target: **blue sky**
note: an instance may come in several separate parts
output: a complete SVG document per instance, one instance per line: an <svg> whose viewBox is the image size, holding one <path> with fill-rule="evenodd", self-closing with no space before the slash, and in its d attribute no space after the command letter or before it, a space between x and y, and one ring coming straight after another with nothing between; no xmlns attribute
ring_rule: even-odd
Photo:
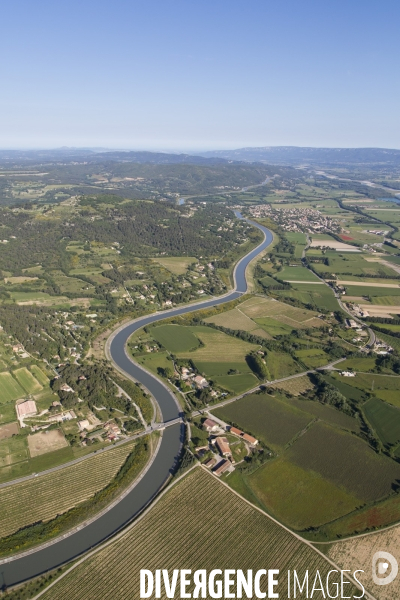
<svg viewBox="0 0 400 600"><path fill-rule="evenodd" d="M400 148L400 38L399 34L400 4L397 0L163 0L2 0L0 50L1 56L0 147L98 146L139 149L188 150L271 145L336 146L346 147L369 146Z"/></svg>

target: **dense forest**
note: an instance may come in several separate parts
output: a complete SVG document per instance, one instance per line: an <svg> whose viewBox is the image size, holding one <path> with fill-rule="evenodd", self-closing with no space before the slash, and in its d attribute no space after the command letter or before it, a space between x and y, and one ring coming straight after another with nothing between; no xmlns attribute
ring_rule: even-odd
<svg viewBox="0 0 400 600"><path fill-rule="evenodd" d="M190 213L188 208L176 206L169 203L130 201L125 203L115 196L82 197L78 206L63 219L48 210L39 209L30 203L19 209L0 209L0 225L2 238L12 238L3 245L0 255L0 269L17 274L24 268L40 264L44 267L58 267L68 271L73 265L73 256L65 251L70 241L117 243L121 246L121 257L167 254L193 256L205 255L210 256L221 255L243 239L242 229L246 226L238 221L230 228L224 227L226 220L232 219L232 212L220 205L208 204L197 208Z"/></svg>

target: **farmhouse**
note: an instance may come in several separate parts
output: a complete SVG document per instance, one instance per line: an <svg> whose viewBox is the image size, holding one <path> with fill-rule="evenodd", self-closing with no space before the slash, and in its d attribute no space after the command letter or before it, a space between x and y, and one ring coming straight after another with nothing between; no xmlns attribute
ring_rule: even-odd
<svg viewBox="0 0 400 600"><path fill-rule="evenodd" d="M203 463L205 467L211 469L215 466L216 462L216 459L214 458L210 458L204 463Z"/></svg>
<svg viewBox="0 0 400 600"><path fill-rule="evenodd" d="M90 428L90 424L88 420L87 419L83 419L85 420L78 421L77 426L78 424L79 431L89 430Z"/></svg>
<svg viewBox="0 0 400 600"><path fill-rule="evenodd" d="M228 457L232 457L232 454L227 438L223 437L219 437L215 438L214 442L219 451L222 456Z"/></svg>
<svg viewBox="0 0 400 600"><path fill-rule="evenodd" d="M241 437L244 433L244 432L237 428L232 426L229 431L232 434Z"/></svg>
<svg viewBox="0 0 400 600"><path fill-rule="evenodd" d="M219 425L214 421L210 419L207 418L203 423L203 429L204 429L209 433L211 433L216 431L219 429Z"/></svg>
<svg viewBox="0 0 400 600"><path fill-rule="evenodd" d="M240 437L248 443L253 446L255 446L258 444L258 440L252 436L248 434L245 433Z"/></svg>
<svg viewBox="0 0 400 600"><path fill-rule="evenodd" d="M339 374L342 376L347 377L355 377L356 373L355 372L347 371L343 371Z"/></svg>
<svg viewBox="0 0 400 600"><path fill-rule="evenodd" d="M60 390L65 392L69 392L73 393L74 391L69 385L65 383L60 388Z"/></svg>
<svg viewBox="0 0 400 600"><path fill-rule="evenodd" d="M225 472L231 468L232 466L229 460L222 460L218 465L213 471L214 474L219 477L220 476Z"/></svg>
<svg viewBox="0 0 400 600"><path fill-rule="evenodd" d="M203 377L198 375L199 376L194 377L193 381L194 381L199 388L203 388L208 386L207 380Z"/></svg>
<svg viewBox="0 0 400 600"><path fill-rule="evenodd" d="M353 328L356 329L360 326L352 319L347 319L346 321L349 328Z"/></svg>
<svg viewBox="0 0 400 600"><path fill-rule="evenodd" d="M24 402L17 405L16 407L18 418L27 417L32 416L37 414L37 409L35 401L31 400L29 400Z"/></svg>

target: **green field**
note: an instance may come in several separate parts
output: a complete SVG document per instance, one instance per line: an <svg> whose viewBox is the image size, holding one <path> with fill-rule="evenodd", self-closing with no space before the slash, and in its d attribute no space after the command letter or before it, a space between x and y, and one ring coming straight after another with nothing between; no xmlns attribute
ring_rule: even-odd
<svg viewBox="0 0 400 600"><path fill-rule="evenodd" d="M206 322L212 323L218 326L229 328L234 330L251 331L258 328L257 323L250 318L241 311L240 308L234 308L234 309L209 317L203 320Z"/></svg>
<svg viewBox="0 0 400 600"><path fill-rule="evenodd" d="M353 512L321 528L321 532L329 539L335 540L338 537L345 537L357 533L363 533L367 531L371 531L378 528L387 526L400 521L400 505L398 495L394 494L387 499Z"/></svg>
<svg viewBox="0 0 400 600"><path fill-rule="evenodd" d="M32 365L31 364L30 369L34 376L37 381L43 386L44 386L48 385L49 381L49 380L46 374L36 365Z"/></svg>
<svg viewBox="0 0 400 600"><path fill-rule="evenodd" d="M15 404L12 400L12 402L4 403L0 403L0 424L8 423L14 421L15 421L16 417Z"/></svg>
<svg viewBox="0 0 400 600"><path fill-rule="evenodd" d="M360 432L360 421L328 405L316 401L312 401L301 399L290 399L289 402L294 406L304 411L313 415L329 424L355 432Z"/></svg>
<svg viewBox="0 0 400 600"><path fill-rule="evenodd" d="M400 478L400 465L390 459L376 453L362 440L343 431L317 422L286 451L286 457L299 467L316 473L363 501L374 501L384 497L391 493L393 483Z"/></svg>
<svg viewBox="0 0 400 600"><path fill-rule="evenodd" d="M295 244L295 258L301 258L303 250L306 246L307 241L306 240L306 236L304 233L296 232L286 232L285 237L291 242Z"/></svg>
<svg viewBox="0 0 400 600"><path fill-rule="evenodd" d="M297 284L291 283L293 290L279 290L275 292L278 296L281 296L283 301L285 297L297 299L304 304L309 304L314 307L314 310L321 311L336 311L340 309L337 301L331 288L326 285L318 285L306 283L302 284Z"/></svg>
<svg viewBox="0 0 400 600"><path fill-rule="evenodd" d="M394 405L400 407L400 376L391 376L372 373L362 373L358 372L354 378L346 378L346 382L344 385L351 388L352 387L362 391L368 392L381 399ZM343 384L340 377L336 372L331 375L335 385L340 389L341 384Z"/></svg>
<svg viewBox="0 0 400 600"><path fill-rule="evenodd" d="M129 598L139 598L139 571L144 567L154 572L160 565L170 573L181 565L193 572L200 567L209 572L218 564L218 569L242 569L245 574L249 568L254 572L269 565L283 573L289 568L296 570L301 581L309 568L320 572L323 582L333 567L314 548L306 544L239 497L203 469L197 468L169 489L152 508L131 526L117 539L77 564L75 568L44 593L41 600L93 600L110 596L115 600L125 600ZM279 579L279 597L289 597L286 576ZM344 587L349 597L360 595L350 584ZM267 578L261 577L261 589L263 593L267 591ZM186 592L193 594L194 585L189 585ZM184 523L185 527L177 527L177 523Z"/></svg>
<svg viewBox="0 0 400 600"><path fill-rule="evenodd" d="M284 378L284 377L298 373L304 369L295 361L289 353L276 352L268 350L265 356L266 363L270 376L271 381Z"/></svg>
<svg viewBox="0 0 400 600"><path fill-rule="evenodd" d="M245 397L213 411L217 417L237 426L243 430L251 433L257 438L263 441L266 445L276 449L282 449L286 444L312 421L312 416L268 394L258 395L254 394Z"/></svg>
<svg viewBox="0 0 400 600"><path fill-rule="evenodd" d="M0 473L4 470L1 468L8 468L15 463L19 463L28 459L28 451L26 437L14 436L0 441Z"/></svg>
<svg viewBox="0 0 400 600"><path fill-rule="evenodd" d="M14 370L13 375L21 386L26 392L28 394L33 394L39 392L43 387L35 378L29 370L25 367Z"/></svg>
<svg viewBox="0 0 400 600"><path fill-rule="evenodd" d="M318 314L313 311L307 310L289 305L269 298L255 297L244 302L238 306L236 308L205 319L206 322L209 322L232 329L237 329L245 331L251 331L256 335L262 335L263 331L269 336L275 337L279 335L286 335L291 333L295 329L300 329L308 327L320 327L323 323L316 318Z"/></svg>
<svg viewBox="0 0 400 600"><path fill-rule="evenodd" d="M400 409L392 406L380 400L373 398L363 405L362 409L368 421L379 436L384 445L400 443Z"/></svg>
<svg viewBox="0 0 400 600"><path fill-rule="evenodd" d="M25 391L19 384L12 376L9 372L0 373L0 404L4 404L16 399L21 398L25 396Z"/></svg>
<svg viewBox="0 0 400 600"><path fill-rule="evenodd" d="M321 283L314 273L308 268L298 266L300 267L285 267L277 274L279 278L284 281L288 281L315 282Z"/></svg>
<svg viewBox="0 0 400 600"><path fill-rule="evenodd" d="M151 336L169 351L174 353L191 351L199 347L199 341L190 328L178 325L161 325L151 329Z"/></svg>
<svg viewBox="0 0 400 600"><path fill-rule="evenodd" d="M192 257L166 257L157 259L158 263L171 272L176 275L181 275L185 274L189 266L194 263L198 262L196 258Z"/></svg>
<svg viewBox="0 0 400 600"><path fill-rule="evenodd" d="M213 381L219 386L235 394L239 394L247 390L259 385L259 381L253 374L249 373L244 374L228 375L223 376L215 377Z"/></svg>
<svg viewBox="0 0 400 600"><path fill-rule="evenodd" d="M190 332L200 339L204 345L191 352L183 350L177 351L176 354L182 358L189 358L197 364L199 362L203 363L208 362L241 363L245 369L246 362L245 356L260 346L246 342L209 327L201 326L195 326L187 328Z"/></svg>
<svg viewBox="0 0 400 600"><path fill-rule="evenodd" d="M312 471L306 470L282 458L269 462L251 475L245 478L249 486L261 504L276 518L292 528L299 531L312 527L316 527L338 518L354 510L359 504L359 499Z"/></svg>
<svg viewBox="0 0 400 600"><path fill-rule="evenodd" d="M142 365L154 373L158 375L158 368L164 369L173 367L173 363L169 359L169 354L166 352L158 352L156 353L151 353L141 356L135 356L135 360Z"/></svg>
<svg viewBox="0 0 400 600"><path fill-rule="evenodd" d="M295 350L295 356L305 364L309 368L316 368L328 364L331 360L328 354L327 354L321 349L312 348L310 349Z"/></svg>
<svg viewBox="0 0 400 600"><path fill-rule="evenodd" d="M355 358L347 359L340 363L340 369L344 371L351 369L357 372L359 371L363 372L367 372L372 371L376 368L376 359L371 357Z"/></svg>
<svg viewBox="0 0 400 600"><path fill-rule="evenodd" d="M399 304L400 288L370 287L366 284L365 286L358 286L346 285L346 292L348 296L355 297L371 297L374 304ZM385 302L378 301L388 297L389 298L396 298L395 302L391 301Z"/></svg>
<svg viewBox="0 0 400 600"><path fill-rule="evenodd" d="M395 276L395 272L390 268L377 262L373 262L367 261L360 253L341 253L338 250L335 255L329 254L328 261L330 261L328 265L321 263L314 263L313 267L317 273L333 273L339 276L340 279L344 279L350 276L370 275L383 276Z"/></svg>
<svg viewBox="0 0 400 600"><path fill-rule="evenodd" d="M256 324L266 331L269 334L274 337L281 335L286 335L291 333L295 327L282 322L270 317L260 318L256 319Z"/></svg>

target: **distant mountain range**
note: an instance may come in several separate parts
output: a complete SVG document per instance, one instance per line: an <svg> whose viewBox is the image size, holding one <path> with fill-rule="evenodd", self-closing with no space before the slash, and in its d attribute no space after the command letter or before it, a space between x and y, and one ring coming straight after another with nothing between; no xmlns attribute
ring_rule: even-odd
<svg viewBox="0 0 400 600"><path fill-rule="evenodd" d="M199 154L205 157L216 157L228 160L251 162L261 162L271 164L358 164L371 164L388 163L400 165L400 150L396 149L368 148L321 148L305 147L283 146L273 146L269 147L250 147L233 150L228 150L201 152Z"/></svg>
<svg viewBox="0 0 400 600"><path fill-rule="evenodd" d="M400 150L396 149L368 148L322 148L283 146L250 147L233 150L218 150L194 153L172 153L141 151L130 151L112 150L104 148L81 148L65 147L47 150L0 150L0 164L7 165L22 163L64 163L83 162L94 163L119 162L147 164L182 164L207 165L244 162L283 165L301 165L305 164L322 165L338 165L342 164L363 165L389 165L400 166Z"/></svg>
<svg viewBox="0 0 400 600"><path fill-rule="evenodd" d="M7 165L5 164L28 163L34 164L43 163L71 163L76 162L80 163L84 162L93 163L105 163L109 161L146 164L186 164L205 165L222 164L233 161L218 157L209 157L186 154L177 154L157 152L139 151L124 151L93 148L74 148L62 147L64 148L37 150L0 150L0 164Z"/></svg>

